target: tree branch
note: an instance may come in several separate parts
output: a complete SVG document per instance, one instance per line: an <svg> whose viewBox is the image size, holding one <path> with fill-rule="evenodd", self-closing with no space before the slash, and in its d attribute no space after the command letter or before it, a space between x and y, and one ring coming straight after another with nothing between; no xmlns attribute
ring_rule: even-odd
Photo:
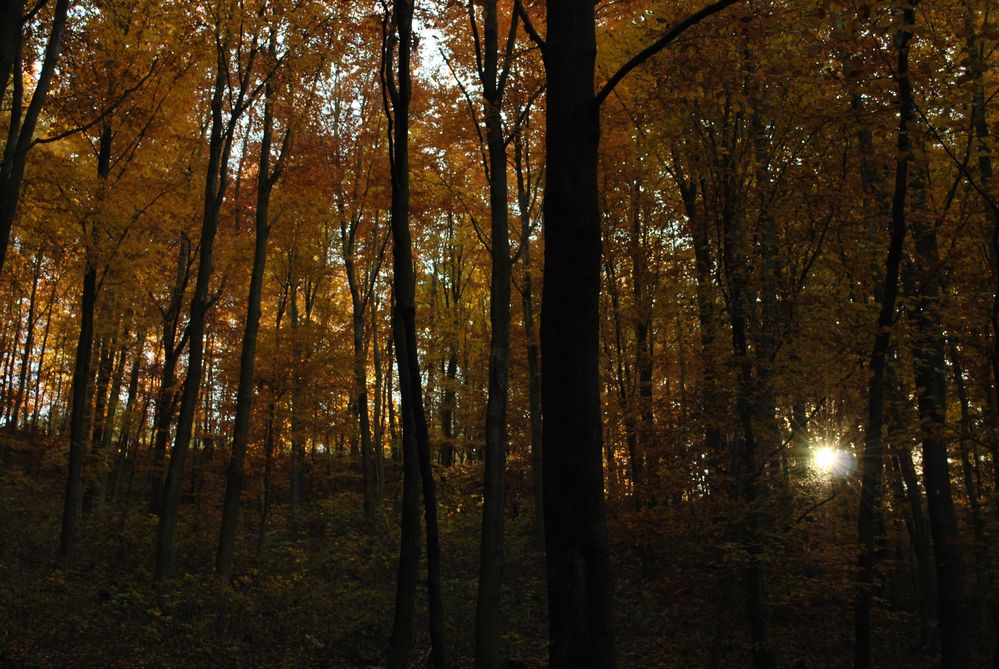
<svg viewBox="0 0 999 669"><path fill-rule="evenodd" d="M740 0L720 0L703 8L677 24L655 42L634 56L615 73L600 90L596 97L596 103L598 107L611 92L630 72L666 47L684 32L704 19L723 10ZM519 7L519 0L516 1Z"/></svg>
<svg viewBox="0 0 999 669"><path fill-rule="evenodd" d="M534 26L522 3L522 0L515 0L515 11L520 17L524 24L525 31L533 42L544 52L546 48L546 43L537 31Z"/></svg>

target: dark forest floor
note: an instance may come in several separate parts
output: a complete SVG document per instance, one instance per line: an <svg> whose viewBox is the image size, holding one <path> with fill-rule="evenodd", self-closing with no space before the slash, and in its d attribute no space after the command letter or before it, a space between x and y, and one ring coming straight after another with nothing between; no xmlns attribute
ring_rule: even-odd
<svg viewBox="0 0 999 669"><path fill-rule="evenodd" d="M57 467L35 478L16 468L0 471L0 667L373 667L383 665L393 610L398 532L390 484L381 531L365 532L360 499L345 461L331 496L305 504L298 533L288 530L288 505L279 503L272 510L269 541L259 560L252 557L258 516L248 490L234 583L224 586L212 573L218 528L218 485L208 485L200 503L184 506L178 534L178 575L158 594L151 580L156 519L144 512L145 500L113 504L83 518L74 567L62 570L55 561L63 486ZM703 503L635 512L624 502L611 508L610 528L616 589L615 623L620 667L744 667L750 664L738 573L746 552L726 538L732 513ZM854 499L846 492L800 519L789 509L777 514L766 538L769 637L779 666L797 669L851 667L853 534L849 511ZM480 515L475 468L449 471L440 495L448 660L455 667L471 666ZM537 548L526 484L512 487L507 529L503 639L508 657L531 668L546 665L546 614L542 556ZM908 578L889 579L876 619L877 667L934 667L936 658L920 647L920 627ZM420 603L412 666L422 666L428 650L425 604ZM973 642L980 666L987 666L990 642Z"/></svg>

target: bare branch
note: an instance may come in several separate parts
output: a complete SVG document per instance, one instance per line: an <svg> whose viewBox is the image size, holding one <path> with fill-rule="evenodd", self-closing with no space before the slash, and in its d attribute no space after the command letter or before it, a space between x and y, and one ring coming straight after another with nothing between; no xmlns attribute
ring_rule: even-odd
<svg viewBox="0 0 999 669"><path fill-rule="evenodd" d="M596 104L599 106L621 80L637 67L666 47L684 32L704 19L723 10L740 0L720 0L703 8L677 24L652 44L634 56L617 71L600 90L596 97Z"/></svg>

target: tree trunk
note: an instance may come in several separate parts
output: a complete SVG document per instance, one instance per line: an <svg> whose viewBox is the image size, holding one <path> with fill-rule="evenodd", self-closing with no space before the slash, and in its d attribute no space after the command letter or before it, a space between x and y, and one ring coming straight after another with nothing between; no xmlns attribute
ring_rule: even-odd
<svg viewBox="0 0 999 669"><path fill-rule="evenodd" d="M115 463L110 486L112 500L118 497L122 478L131 455L132 431L132 426L135 421L137 408L136 404L141 366L144 351L145 333L140 332L136 339L136 349L129 376L128 395L117 445Z"/></svg>
<svg viewBox="0 0 999 669"><path fill-rule="evenodd" d="M871 374L868 386L867 423L865 427L863 452L860 457L861 481L861 497L857 523L860 548L858 560L858 586L855 615L854 669L868 669L871 665L871 628L870 624L871 602L874 592L877 517L880 511L883 464L883 447L882 440L886 357L890 344L898 287L899 270L906 228L905 209L911 146L909 135L914 109L908 63L909 45L912 39L912 31L903 29L896 33L897 65L896 73L899 90L899 117L894 189L892 197L890 238L873 348L869 363ZM903 11L904 25L914 25L915 13L911 6Z"/></svg>
<svg viewBox="0 0 999 669"><path fill-rule="evenodd" d="M593 3L547 0L548 32L544 56L547 84L546 162L544 212L545 260L541 329L544 499L551 668L611 667L615 665L610 563L606 529L602 459L602 417L599 360L600 218L598 209L597 156L599 137L599 116L594 91L596 45Z"/></svg>
<svg viewBox="0 0 999 669"><path fill-rule="evenodd" d="M520 237L522 266L523 270L522 293L523 320L527 346L530 434L531 438L532 486L535 511L535 522L539 545L543 553L545 549L542 444L543 436L539 352L539 344L534 319L533 278L531 268L530 239L532 226L531 215L531 198L527 181L527 167L522 135L519 131L514 139L518 207L520 214L521 232Z"/></svg>
<svg viewBox="0 0 999 669"><path fill-rule="evenodd" d="M8 81L13 81L13 87L7 136L0 165L0 271L2 271L15 217L27 159L37 122L51 83L58 59L67 19L69 0L56 0L52 25L34 90L26 111L22 118L23 90L24 10L24 0L7 0L0 11L4 26L0 31L2 46L0 61L0 99L6 98Z"/></svg>
<svg viewBox="0 0 999 669"><path fill-rule="evenodd" d="M391 21L387 16L382 75L391 102L390 147L392 189L391 222L393 238L393 300L392 322L402 407L404 481L402 531L395 614L388 666L392 669L405 667L412 635L419 553L418 485L422 482L426 526L431 650L431 662L436 669L446 666L443 641L443 618L440 576L440 554L436 510L435 486L430 460L428 431L423 402L417 350L415 319L415 278L409 220L409 109L411 98L411 64L413 4L410 0L396 0L392 5ZM397 73L391 64L397 46Z"/></svg>
<svg viewBox="0 0 999 669"><path fill-rule="evenodd" d="M176 384L176 366L186 338L184 336L178 346L176 341L182 303L189 272L190 243L186 235L181 235L178 242L178 254L175 278L170 294L170 299L167 308L161 311L162 319L162 332L163 364L156 399L153 423L154 435L151 469L150 512L156 514L160 512L161 498L165 476L162 470L170 434L170 427L178 395Z"/></svg>
<svg viewBox="0 0 999 669"><path fill-rule="evenodd" d="M255 237L254 256L247 302L247 313L242 342L231 455L228 468L216 562L216 574L225 581L231 578L241 495L244 483L244 464L247 446L253 397L254 367L261 312L261 299L266 263L268 235L270 231L269 206L272 189L280 173L280 161L284 154L283 148L277 166L271 173L271 148L273 129L273 87L268 83L266 87L259 163L255 220ZM273 57L276 48L273 36L269 50Z"/></svg>
<svg viewBox="0 0 999 669"><path fill-rule="evenodd" d="M70 445L68 475L60 537L59 558L63 564L69 564L74 547L77 523L82 503L82 473L87 449L89 434L87 420L90 405L89 388L91 380L91 358L93 353L94 317L98 292L97 275L98 271L100 231L99 221L95 217L91 222L90 237L85 250L86 259L81 300L80 330L73 374L70 425ZM111 166L112 132L110 125L105 123L100 134L97 172L99 187L102 191L106 185Z"/></svg>
<svg viewBox="0 0 999 669"><path fill-rule="evenodd" d="M43 373L52 317L56 295L57 282L53 281L52 288L48 302L48 314L43 332L42 340L39 354L38 367L34 382L34 387L33 392L34 400L31 419L31 425L33 430L37 430L42 397L41 392L41 381Z"/></svg>
<svg viewBox="0 0 999 669"><path fill-rule="evenodd" d="M65 496L60 538L59 557L64 564L69 564L74 547L77 523L82 501L82 474L89 433L86 420L89 402L88 393L94 326L94 313L97 296L97 262L96 249L88 251L81 300L81 322L73 375L70 426L70 443L68 477Z"/></svg>
<svg viewBox="0 0 999 669"><path fill-rule="evenodd" d="M908 313L912 328L911 348L914 362L917 403L921 429L923 474L937 575L937 605L941 639L941 666L958 668L969 666L969 651L963 597L961 546L953 504L948 456L946 412L947 403L945 369L946 365L945 340L940 324L940 314L942 294L939 272L940 261L935 230L918 216L913 216L912 226L919 273L914 295L910 296L915 303ZM916 187L922 194L923 183L921 174ZM918 210L923 210L917 201L913 206Z"/></svg>
<svg viewBox="0 0 999 669"><path fill-rule="evenodd" d="M212 118L201 233L199 244L199 263L195 287L190 306L188 369L181 395L177 429L163 490L159 524L157 530L155 580L160 581L169 575L173 565L174 551L174 536L177 520L186 458L192 435L202 374L206 318L209 305L209 284L212 272L213 246L218 225L218 216L227 185L228 164L232 135L224 126L223 105L227 84L227 55L222 44L217 46L218 54L211 108Z"/></svg>
<svg viewBox="0 0 999 669"><path fill-rule="evenodd" d="M43 255L40 250L36 255L33 270L32 288L30 293L29 306L27 318L27 331L20 364L19 376L17 390L13 404L11 417L8 423L11 427L17 428L19 414L24 398L25 388L27 381L30 359L34 343L34 331L36 323L35 313L37 305L36 301L38 284L40 278Z"/></svg>
<svg viewBox="0 0 999 669"><path fill-rule="evenodd" d="M496 0L484 0L484 68L482 76L486 140L488 149L491 237L490 322L491 332L485 431L485 463L480 558L475 631L475 668L480 669L499 669L502 662L500 651L500 600L503 564L510 330L511 273L508 212L507 155L501 116L506 72L500 72L499 32ZM516 30L515 14L510 29Z"/></svg>

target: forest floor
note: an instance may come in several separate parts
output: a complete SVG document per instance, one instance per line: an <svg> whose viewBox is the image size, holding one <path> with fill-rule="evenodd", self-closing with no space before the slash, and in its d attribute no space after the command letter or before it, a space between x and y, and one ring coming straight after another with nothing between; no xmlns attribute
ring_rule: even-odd
<svg viewBox="0 0 999 669"><path fill-rule="evenodd" d="M391 479L381 529L365 532L360 495L352 490L350 469L344 465L330 497L304 504L297 533L288 529L288 506L279 503L272 509L269 538L259 558L254 558L258 515L247 499L233 583L223 585L212 572L218 528L217 489L184 507L177 535L178 575L157 591L151 579L156 520L134 492L132 504L117 502L83 518L72 568L59 569L55 557L62 506L62 480L56 468L35 477L11 467L0 473L0 667L383 667L394 602L398 531ZM686 504L637 512L624 504L611 507L610 529L616 590L615 625L620 668L744 667L750 664L739 574L745 551L725 536L732 526L724 509ZM802 521L774 527L766 540L769 640L780 667L799 669L851 666L853 534L848 519L848 495L838 503L824 505ZM471 667L480 516L476 468L448 470L439 494L448 662L453 667ZM546 663L546 612L542 556L538 548L527 484L513 485L506 530L503 644L512 666L543 667ZM919 624L906 595L895 593L893 607L884 602L876 612L878 667L933 667L935 658L918 647ZM412 667L422 667L428 651L425 598L421 590Z"/></svg>

